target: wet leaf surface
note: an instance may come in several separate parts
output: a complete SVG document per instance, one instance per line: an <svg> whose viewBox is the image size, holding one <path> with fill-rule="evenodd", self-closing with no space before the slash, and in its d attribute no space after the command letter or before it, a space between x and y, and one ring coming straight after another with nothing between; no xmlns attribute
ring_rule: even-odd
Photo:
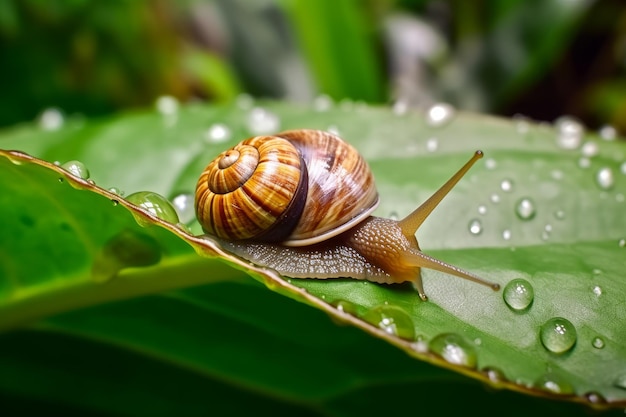
<svg viewBox="0 0 626 417"><path fill-rule="evenodd" d="M55 132L24 125L1 134L0 149L18 149L42 160L18 152L0 151L0 196L2 210L0 310L2 374L0 386L10 408L17 411L33 400L70 412L92 411L108 415L169 415L175 409L195 414L223 409L296 412L314 415L356 415L393 402L401 411L405 396L442 413L462 410L444 398L463 398L511 415L534 408L545 415L553 412L586 413L580 402L624 407L626 400L626 338L623 315L626 288L623 283L626 176L622 173L626 146L589 135L566 143L554 127L460 113L440 124L419 113L395 114L388 110L346 105L321 112L305 107L262 102L269 122L240 107L187 106L172 115L143 112L97 121L69 121ZM195 220L179 225L169 209L157 211L167 222L123 199L118 193L156 192L170 199L193 192L198 174L218 152L265 126L278 130L293 128L335 129L366 156L375 175L382 202L375 214L402 218L428 197L479 147L486 155L455 188L417 233L423 251L502 285L500 293L435 271L422 271L429 302L422 302L410 285L387 286L345 279L323 281L287 279L224 253L214 242L193 236L201 231ZM93 182L74 176L51 162L83 162ZM488 393L483 383L508 390ZM559 397L564 403L534 397Z"/></svg>

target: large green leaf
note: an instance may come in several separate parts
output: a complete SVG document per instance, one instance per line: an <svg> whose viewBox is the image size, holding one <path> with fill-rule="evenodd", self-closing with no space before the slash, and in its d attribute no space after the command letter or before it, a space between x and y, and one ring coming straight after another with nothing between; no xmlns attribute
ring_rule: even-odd
<svg viewBox="0 0 626 417"><path fill-rule="evenodd" d="M189 106L168 114L143 112L101 121L69 121L62 129L50 131L27 125L3 133L0 148L21 150L41 159L18 152L0 151L0 196L3 222L0 238L0 326L8 331L2 336L0 386L6 405L17 411L33 401L69 412L97 412L108 415L199 413L223 409L296 412L314 415L356 415L393 405L399 411L419 400L441 412L463 410L469 398L485 397L485 408L513 415L529 409L580 412L584 409L507 393L486 393L476 382L443 369L447 368L499 388L601 406L625 406L626 344L622 306L626 291L623 282L626 178L623 174L625 145L588 136L584 145L563 149L554 128L458 113L451 122L435 127L420 113L394 114L388 110L346 105L322 112L291 105L263 103L265 114L236 107ZM423 251L504 285L522 277L536 294L530 308L515 312L503 300L503 294L434 271L422 271L430 302L421 302L411 287L380 285L346 279L325 281L284 279L275 273L229 255L211 240L193 236L201 230L194 220L184 227L158 219L105 189L116 186L128 193L148 189L170 197L193 191L197 175L217 152L263 126L273 129L306 128L337 129L366 156L373 169L382 199L377 215L400 216L409 212L443 183L479 147L487 157L471 170L417 233ZM540 339L540 326L556 316L567 319L576 330L575 346L561 354L548 351ZM97 185L74 176L49 161L84 161ZM365 331L335 326L318 311L268 290L239 271L246 271L271 290L317 308L334 319ZM535 212L526 219L514 209L521 198L530 198ZM598 182L597 172L612 172L613 182ZM218 143L226 126L229 143Z"/></svg>

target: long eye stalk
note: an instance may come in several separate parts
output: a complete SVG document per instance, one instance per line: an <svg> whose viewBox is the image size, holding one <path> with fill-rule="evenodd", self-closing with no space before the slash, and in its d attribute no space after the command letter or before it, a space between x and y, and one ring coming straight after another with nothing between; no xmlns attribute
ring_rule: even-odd
<svg viewBox="0 0 626 417"><path fill-rule="evenodd" d="M483 151L477 150L469 161L457 172L439 189L419 207L398 223L404 235L408 237L414 236L417 230L434 209L474 164L477 160L483 157Z"/></svg>

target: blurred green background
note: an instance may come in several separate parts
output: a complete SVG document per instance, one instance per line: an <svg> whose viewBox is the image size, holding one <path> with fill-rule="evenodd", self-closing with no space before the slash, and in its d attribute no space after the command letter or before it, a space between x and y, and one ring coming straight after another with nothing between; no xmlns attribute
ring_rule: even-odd
<svg viewBox="0 0 626 417"><path fill-rule="evenodd" d="M508 1L426 0L187 0L183 1L83 0L4 0L0 2L0 107L0 127L34 119L46 108L59 108L65 115L98 116L125 109L152 105L158 96L171 95L183 102L198 100L221 102L232 100L244 93L252 96L310 102L317 97L417 107L444 100L462 109L510 116L519 113L538 120L551 121L563 114L577 116L592 130L610 124L623 134L626 130L626 3L622 0L512 0Z"/></svg>

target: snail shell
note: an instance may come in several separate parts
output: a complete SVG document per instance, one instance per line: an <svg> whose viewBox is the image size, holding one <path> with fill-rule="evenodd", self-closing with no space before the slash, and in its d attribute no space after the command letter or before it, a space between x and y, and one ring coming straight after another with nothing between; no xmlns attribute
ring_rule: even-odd
<svg viewBox="0 0 626 417"><path fill-rule="evenodd" d="M209 164L201 175L196 188L196 215L206 233L228 240L246 240L260 242L277 242L289 246L306 246L324 241L349 229L369 216L378 204L378 195L375 188L373 176L366 162L356 149L335 135L323 131L303 129L288 131L272 136L260 136L250 138L225 151Z"/></svg>

